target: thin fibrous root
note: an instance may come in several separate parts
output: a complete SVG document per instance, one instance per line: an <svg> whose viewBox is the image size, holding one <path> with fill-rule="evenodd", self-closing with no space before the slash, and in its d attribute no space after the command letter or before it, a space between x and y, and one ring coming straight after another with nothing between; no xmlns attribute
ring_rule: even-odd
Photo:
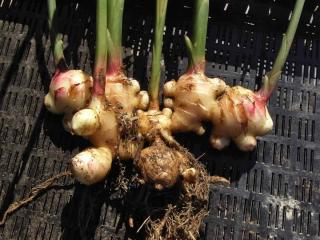
<svg viewBox="0 0 320 240"><path fill-rule="evenodd" d="M162 209L160 216L152 215L146 225L146 229L147 239L151 240L162 239L188 239L193 240L200 236L199 229L205 217L208 215L207 206L209 198L209 185L210 185L208 173L202 164L195 159L194 160L190 160L191 164L198 172L198 177L195 183L185 183L184 188L182 193L177 201L168 205Z"/></svg>
<svg viewBox="0 0 320 240"><path fill-rule="evenodd" d="M23 206L34 200L39 194L51 187L54 182L59 179L63 177L72 175L71 171L67 171L60 173L50 178L39 184L39 185L32 188L30 193L28 197L25 198L12 203L10 205L6 211L5 212L1 221L0 222L0 226L4 224L5 223L8 216Z"/></svg>

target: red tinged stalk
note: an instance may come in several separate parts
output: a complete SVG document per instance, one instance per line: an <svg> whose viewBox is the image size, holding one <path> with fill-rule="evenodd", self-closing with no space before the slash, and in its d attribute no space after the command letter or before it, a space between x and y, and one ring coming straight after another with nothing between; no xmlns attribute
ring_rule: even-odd
<svg viewBox="0 0 320 240"><path fill-rule="evenodd" d="M276 86L277 82L289 53L296 31L303 8L305 0L297 0L295 6L287 31L283 37L282 43L273 67L263 78L263 86L259 91L253 92L238 86L226 89L225 93L219 98L217 110L214 110L211 118L214 125L210 141L211 140L213 147L221 149L228 145L231 138L242 151L250 151L254 149L256 145L256 136L262 136L268 133L273 128L273 122L266 106L269 99ZM225 105L226 101L230 104L229 108Z"/></svg>
<svg viewBox="0 0 320 240"><path fill-rule="evenodd" d="M132 116L137 109L147 109L149 98L145 91L140 91L140 86L138 81L127 77L122 70L122 48L121 44L122 40L122 27L124 4L124 0L108 0L108 30L106 34L106 40L108 47L108 63L105 78L105 94L107 101L119 111L127 116Z"/></svg>
<svg viewBox="0 0 320 240"><path fill-rule="evenodd" d="M205 74L205 50L207 30L209 10L209 0L195 0L194 5L193 30L191 39L186 36L185 38L185 42L189 55L189 65L186 73L181 76L177 81L169 81L164 86L164 95L166 98L164 102L165 106L174 110L172 117L172 132L179 132L192 131L200 135L204 134L205 130L203 126L203 121L210 121L211 109L217 107L216 99L223 94L227 86L226 85L223 80L216 78L208 78Z"/></svg>
<svg viewBox="0 0 320 240"><path fill-rule="evenodd" d="M93 85L93 96L104 96L105 91L104 89L105 81L104 74L103 77L99 75L97 77L97 74L94 78Z"/></svg>
<svg viewBox="0 0 320 240"><path fill-rule="evenodd" d="M70 118L66 120L66 124L69 128L70 132L88 139L92 143L93 147L84 150L72 158L71 163L71 169L74 176L78 181L84 184L89 185L96 183L105 179L111 169L113 159L115 155L118 142L118 126L116 117L114 111L107 105L105 95L105 77L107 66L107 10L108 4L107 0L97 0L96 11L96 50L95 55L94 78L91 101L88 102L87 106L74 114Z"/></svg>
<svg viewBox="0 0 320 240"><path fill-rule="evenodd" d="M72 133L86 138L92 143L93 147L85 150L76 155L71 162L71 168L74 175L78 181L84 184L89 185L105 179L111 169L113 159L117 156L121 159L128 158L132 158L137 150L136 136L132 139L124 139L123 135L128 136L128 131L124 135L121 131L127 130L119 119L126 119L132 115L137 107L142 106L143 94L141 94L138 82L133 80L127 79L121 70L121 39L123 0L118 1L112 0L97 0L97 15L96 19L97 28L94 78L93 97L86 107L75 113L66 123Z"/></svg>

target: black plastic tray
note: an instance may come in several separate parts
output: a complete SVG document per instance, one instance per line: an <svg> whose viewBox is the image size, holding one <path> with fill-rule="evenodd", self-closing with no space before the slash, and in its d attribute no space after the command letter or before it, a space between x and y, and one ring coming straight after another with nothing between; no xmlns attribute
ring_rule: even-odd
<svg viewBox="0 0 320 240"><path fill-rule="evenodd" d="M207 165L209 173L225 176L233 182L229 188L212 186L209 208L210 212L202 237L208 239L268 239L272 240L320 239L319 152L319 115L320 111L319 96L319 53L320 49L319 34L320 18L318 1L307 0L305 9L295 42L276 91L272 97L269 106L275 125L272 133L259 139L258 149L251 153L242 153L233 146L222 152L212 151L205 136L200 138L190 134L177 136L197 156L206 153L202 160ZM46 1L1 0L0 6L0 208L2 214L10 203L26 195L32 186L67 168L69 159L88 144L83 139L72 137L63 130L60 117L48 113L43 106L43 98L48 89L50 78L53 72L53 65L47 33L46 10ZM270 68L281 41L281 33L285 31L294 0L216 0L211 2L207 47L207 75L223 77L230 84L239 84L253 89L260 85L261 75ZM105 186L99 185L89 188L74 183L70 177L58 181L58 186L43 194L32 203L10 216L5 226L0 228L0 239L113 239L129 238L121 218L123 202L117 198L117 194L104 191ZM142 87L146 88L149 69L154 9L153 1L131 0L126 3L123 39L126 49L124 64L129 75L140 80ZM61 30L65 35L67 61L70 65L91 72L94 53L94 1L57 1ZM175 78L185 70L187 61L182 36L191 29L192 1L170 0L169 7L164 52L167 79Z"/></svg>

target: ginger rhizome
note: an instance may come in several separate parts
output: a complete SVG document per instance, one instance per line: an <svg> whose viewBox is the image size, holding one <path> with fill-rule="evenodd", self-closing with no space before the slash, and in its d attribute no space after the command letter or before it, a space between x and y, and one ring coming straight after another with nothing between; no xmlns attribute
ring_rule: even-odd
<svg viewBox="0 0 320 240"><path fill-rule="evenodd" d="M46 107L50 112L58 114L68 113L83 108L88 102L91 97L91 89L93 80L92 77L81 70L69 70L65 61L63 50L63 46L62 35L58 33L57 25L54 20L56 12L56 0L47 0L48 12L48 22L50 33L50 37L52 46L53 56L55 64L55 73L51 80L48 93L45 97L44 103Z"/></svg>
<svg viewBox="0 0 320 240"><path fill-rule="evenodd" d="M82 151L72 158L71 165L73 176L82 183L88 185L98 182L104 179L110 171L113 159L117 156L128 158L133 156L137 150L134 143L125 141L123 143L121 137L121 124L120 119L132 117L137 109L144 109L148 104L148 96L146 92L140 91L139 83L135 80L128 79L123 73L121 69L122 65L121 56L121 36L122 14L124 1L104 0L97 0L97 13L96 22L97 29L95 61L95 65L93 78L79 70L73 70L56 73L51 83L49 92L45 98L45 103L48 110L54 113L64 113L63 124L66 130L73 134L81 136L89 140L93 146ZM55 41L54 49L56 64L64 61L62 44L61 39L54 37ZM55 6L55 1L49 0L49 11L53 17ZM128 153L127 148L132 148L132 152ZM125 150L122 155L119 150ZM107 28L110 28L110 35ZM52 35L57 35L53 31Z"/></svg>
<svg viewBox="0 0 320 240"><path fill-rule="evenodd" d="M108 68L105 77L106 82L105 87L105 93L107 101L113 106L115 107L122 113L132 116L136 109L141 109L145 110L147 107L150 100L146 91L140 91L140 86L137 80L127 77L122 70L122 48L121 44L122 36L122 22L123 16L124 0L108 0L108 33L106 38L108 45Z"/></svg>
<svg viewBox="0 0 320 240"><path fill-rule="evenodd" d="M198 172L190 166L189 157L186 151L182 151L182 148L177 147L178 145L171 135L171 110L166 108L161 111L159 105L160 66L163 40L163 35L165 19L168 1L166 0L156 0L156 13L154 37L153 48L151 76L149 87L150 103L148 111L138 111L138 126L139 132L145 140L145 147L141 151L138 158L135 158L135 165L141 174L144 181L159 190L171 187L181 180L189 182L193 182Z"/></svg>
<svg viewBox="0 0 320 240"><path fill-rule="evenodd" d="M130 139L123 139L122 130L126 131L125 120L133 117L137 109L145 109L148 104L148 96L146 92L140 90L139 84L136 80L128 79L122 71L121 48L122 16L124 4L124 0L108 0L108 2L104 1L102 6L97 6L97 33L96 64L94 78L94 85L93 90L95 94L87 108L83 109L75 114L71 121L71 131L78 135L88 138L95 148L95 149L84 150L89 157L85 157L83 152L74 157L72 161L72 168L79 181L86 184L92 184L105 178L111 166L112 159L117 155L121 159L131 158L136 154L138 143L136 138ZM97 179L88 181L80 177L93 175L97 174ZM93 162L106 168L103 170L96 168L92 172ZM104 8L105 14L101 13ZM105 163L110 161L110 165ZM88 158L92 159L92 161L87 160ZM106 50L106 43L108 46Z"/></svg>
<svg viewBox="0 0 320 240"><path fill-rule="evenodd" d="M150 108L147 112L138 111L138 122L139 130L146 142L147 147L146 147L140 152L140 156L135 160L135 164L142 176L144 181L148 184L150 184L159 190L171 187L176 184L180 180L185 181L190 183L195 181L197 174L197 170L192 167L190 163L190 156L173 138L170 132L171 118L171 109L165 108L161 111Z"/></svg>
<svg viewBox="0 0 320 240"><path fill-rule="evenodd" d="M254 149L256 145L256 137L265 135L273 128L273 122L267 108L267 103L275 87L280 74L289 52L294 37L304 4L305 0L297 0L287 32L283 37L282 45L272 70L266 74L263 79L263 85L261 89L255 92L240 86L231 87L227 86L222 79L214 78L209 78L204 74L205 62L205 47L209 6L209 0L198 0L195 5L195 11L193 33L192 41L186 36L186 44L189 54L189 66L187 72L176 81L169 81L164 85L165 106L173 109L172 122L172 132L179 132L192 131L200 135L204 133L203 122L212 122L212 132L210 138L211 145L215 148L220 150L229 145L231 140L243 151L249 151Z"/></svg>

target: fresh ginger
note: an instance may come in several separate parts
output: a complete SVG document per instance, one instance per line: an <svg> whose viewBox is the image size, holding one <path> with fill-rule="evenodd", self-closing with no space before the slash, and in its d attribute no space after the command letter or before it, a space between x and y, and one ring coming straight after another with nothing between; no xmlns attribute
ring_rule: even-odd
<svg viewBox="0 0 320 240"><path fill-rule="evenodd" d="M175 141L171 134L172 121L171 119L172 111L168 108L164 108L161 112L159 109L159 99L160 70L161 52L162 46L164 25L167 6L167 0L157 0L156 7L156 16L153 48L152 63L151 78L149 86L150 104L148 111L138 111L138 126L139 132L145 141L145 146L140 153L139 157L135 158L135 165L141 174L145 182L152 185L159 190L171 187L181 180L188 182L192 182L196 180L197 173L196 169L191 166L188 153Z"/></svg>
<svg viewBox="0 0 320 240"><path fill-rule="evenodd" d="M53 55L56 69L54 75L51 80L49 88L49 92L45 97L44 103L47 109L51 112L57 114L69 113L83 108L89 101L91 97L91 90L93 82L93 78L81 70L69 70L65 61L63 50L63 46L62 35L58 33L56 24L53 21L56 10L56 0L47 0L48 8L48 23L50 31L50 37L52 45Z"/></svg>
<svg viewBox="0 0 320 240"><path fill-rule="evenodd" d="M140 157L135 160L136 167L138 168L145 182L153 185L156 189L160 190L171 187L181 179L187 182L194 182L197 174L195 169L190 166L189 157L187 153L181 150L183 148L176 147L176 143L171 134L170 128L171 126L171 119L172 110L165 108L161 111L150 108L148 112L138 111L138 124L140 132L149 145L140 152Z"/></svg>
<svg viewBox="0 0 320 240"><path fill-rule="evenodd" d="M146 91L140 91L140 86L138 81L134 79L128 77L121 72L114 74L110 74L106 76L106 83L105 94L108 102L117 109L117 110L130 116L134 113L136 109L140 109L145 110L148 106L149 101L149 97Z"/></svg>
<svg viewBox="0 0 320 240"><path fill-rule="evenodd" d="M172 132L192 131L200 135L202 135L205 131L203 124L204 121L210 119L212 109L218 107L217 98L222 95L227 87L223 80L216 78L208 78L202 73L188 73L181 76L177 82L173 80L168 82L164 85L164 95L167 97L164 101L165 108L166 107L174 109L172 117L172 124L171 128Z"/></svg>
<svg viewBox="0 0 320 240"><path fill-rule="evenodd" d="M213 147L220 150L229 145L231 138L242 151L251 151L256 145L256 141L255 137L263 135L272 129L273 123L266 107L266 102L253 92L240 86L232 87L228 87L221 79L215 78L211 79L206 77L202 72L195 74L187 74L182 76L177 82L173 81L166 83L164 94L168 97L165 101L165 105L174 109L172 120L172 132L193 131L200 135L204 133L203 122L211 122L213 125L212 133L210 137L210 141Z"/></svg>
<svg viewBox="0 0 320 240"><path fill-rule="evenodd" d="M103 6L97 6L97 15L100 22L97 23L97 45L96 54L97 58L95 72L95 84L93 90L95 94L87 108L81 110L75 113L69 125L72 133L88 138L95 148L95 152L91 149L85 150L86 153L92 161L83 161L84 152L80 153L72 159L72 165L73 171L78 180L86 184L92 184L105 178L111 167L112 160L116 155L121 159L133 158L137 151L138 147L138 143L135 138L131 139L127 139L123 137L123 133L127 128L122 129L126 119L131 123L137 109L145 109L148 105L149 100L148 95L145 91L140 91L140 86L137 80L127 78L122 71L121 48L122 15L123 11L124 0L116 1L109 0L107 4L105 0L99 0ZM105 11L108 7L108 20L99 18L102 16L101 11ZM93 169L96 164L106 168L102 170ZM108 42L108 51L103 50ZM105 28L107 23L109 31ZM105 68L108 61L107 69ZM107 16L103 15L104 19ZM99 154L94 153L99 152Z"/></svg>
<svg viewBox="0 0 320 240"><path fill-rule="evenodd" d="M71 163L71 169L74 177L81 183L88 185L98 182L104 179L110 171L113 159L117 156L121 158L128 158L133 156L137 150L135 143L121 140L121 124L119 121L124 115L128 118L132 118L137 109L145 109L148 104L148 96L146 92L140 90L139 84L136 80L128 79L121 71L121 57L120 50L121 46L117 45L117 52L110 50L110 62L107 69L107 52L106 39L110 39L114 36L108 36L107 27L107 0L98 0L97 5L97 22L96 57L94 73L93 78L80 70L57 71L51 82L49 92L45 98L45 104L48 110L54 113L65 113L63 121L64 128L72 134L81 136L89 140L93 146L82 151L72 158ZM55 41L54 51L56 59L56 63L64 61L61 38L58 42L54 37ZM118 6L114 5L108 11L116 13L113 17L122 17L123 5L124 1L117 1ZM50 0L48 6L51 13L55 10L55 0ZM114 26L113 21L109 24L111 29ZM113 33L116 35L122 34L116 31ZM121 25L121 21L116 22ZM127 152L129 147L131 152Z"/></svg>
<svg viewBox="0 0 320 240"><path fill-rule="evenodd" d="M264 81L261 90L254 92L239 86L232 87L226 86L223 80L216 78L208 78L204 73L205 60L204 58L209 4L209 0L197 0L193 33L193 41L186 37L186 45L190 55L188 72L180 77L177 81L170 81L165 84L164 89L164 94L166 98L164 102L165 106L173 109L172 122L172 131L177 132L192 131L198 134L202 135L205 131L202 125L205 122L211 122L213 126L210 141L213 147L220 150L229 145L231 139L242 151L251 151L257 146L256 137L267 134L273 128L273 122L267 108L267 103L275 87L285 61L288 55L304 4L304 0L297 0L293 15L290 22L287 32L284 36L281 48L274 65L273 69L264 77Z"/></svg>
<svg viewBox="0 0 320 240"><path fill-rule="evenodd" d="M58 71L56 73L53 77L50 84L49 89L49 93L45 97L44 103L47 108L50 112L58 114L71 112L78 110L82 108L87 104L91 97L91 93L92 83L93 82L92 77L87 74L81 70L67 70L62 72Z"/></svg>
<svg viewBox="0 0 320 240"><path fill-rule="evenodd" d="M266 106L266 99L262 99L257 93L239 86L228 88L218 101L218 107L212 109L211 121L214 126L210 137L210 141L213 147L220 150L229 145L231 139L233 140L240 150L247 151L253 150L256 146L256 136L262 136L268 133L273 128L273 122Z"/></svg>

